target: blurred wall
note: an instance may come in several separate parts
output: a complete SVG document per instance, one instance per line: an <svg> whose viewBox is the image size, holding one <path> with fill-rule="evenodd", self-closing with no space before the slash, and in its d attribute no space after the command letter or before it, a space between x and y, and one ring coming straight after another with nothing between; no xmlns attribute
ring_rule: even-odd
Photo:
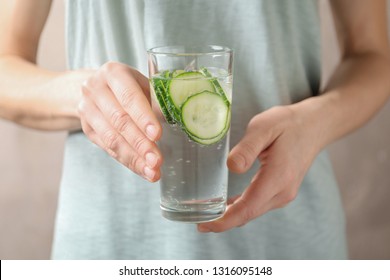
<svg viewBox="0 0 390 280"><path fill-rule="evenodd" d="M65 133L45 133L19 127L13 124L0 120L0 259L46 259L50 257L50 253L61 168ZM390 259L390 205L387 201L390 197L390 101L382 111L365 127L332 145L330 149L335 171L341 188L347 216L350 257L356 259ZM39 52L39 64L53 70L64 70L64 0L54 0L51 13L43 34ZM328 78L338 59L337 47L326 1L321 0L324 50L324 80Z"/></svg>
<svg viewBox="0 0 390 280"><path fill-rule="evenodd" d="M46 259L50 257L51 246L58 191L61 171L65 133L54 132L46 133L20 127L8 122L0 120L0 259ZM64 19L64 0L54 0L47 24L43 32L38 57L38 63L44 67L53 70L65 70Z"/></svg>
<svg viewBox="0 0 390 280"><path fill-rule="evenodd" d="M388 202L390 195L390 102L387 102L382 110L365 126L330 146L329 150L333 163L335 173L340 187L347 218L347 228L350 256L354 259L390 259L390 206ZM328 2L320 0L322 11L322 37L324 49L323 56L323 80L326 81L339 60L339 54ZM390 1L388 1L387 14L390 15ZM388 26L390 30L390 21L388 17Z"/></svg>

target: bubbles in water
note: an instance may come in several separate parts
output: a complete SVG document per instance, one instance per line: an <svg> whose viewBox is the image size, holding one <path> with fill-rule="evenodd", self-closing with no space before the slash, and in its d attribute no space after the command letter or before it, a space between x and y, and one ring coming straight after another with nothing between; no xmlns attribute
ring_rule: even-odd
<svg viewBox="0 0 390 280"><path fill-rule="evenodd" d="M172 210L182 211L191 215L192 211L199 212L204 211L213 213L223 207L220 197L226 196L225 190L227 175L225 150L227 143L226 138L212 145L200 145L189 141L186 135L178 128L181 132L177 134L171 133L168 138L163 138L166 145L162 145L162 153L166 154L163 168L164 176L161 181L161 202L163 210L168 214Z"/></svg>

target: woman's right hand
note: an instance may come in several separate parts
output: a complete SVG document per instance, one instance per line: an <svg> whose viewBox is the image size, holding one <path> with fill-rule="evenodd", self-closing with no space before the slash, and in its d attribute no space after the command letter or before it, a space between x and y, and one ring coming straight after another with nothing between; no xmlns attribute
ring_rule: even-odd
<svg viewBox="0 0 390 280"><path fill-rule="evenodd" d="M149 83L148 79L136 70L124 64L109 62L104 65L85 81L82 87L82 95L78 109L83 131L91 141L102 148L111 156L137 174L152 182L159 180L160 176L160 167L162 163L162 156L155 142L160 138L162 131L161 126L152 110L150 100Z"/></svg>

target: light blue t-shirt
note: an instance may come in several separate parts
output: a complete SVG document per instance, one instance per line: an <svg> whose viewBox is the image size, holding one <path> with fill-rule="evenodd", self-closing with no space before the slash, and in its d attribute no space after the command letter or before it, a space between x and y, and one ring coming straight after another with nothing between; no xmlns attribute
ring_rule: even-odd
<svg viewBox="0 0 390 280"><path fill-rule="evenodd" d="M82 132L71 133L67 140L52 256L56 259L341 259L347 257L344 216L338 189L327 154L323 151L314 161L299 190L297 198L285 208L274 210L240 228L236 228L224 233L199 233L194 225L168 221L161 216L159 205L159 185L146 182L111 158L102 150L90 142ZM320 81L320 37L319 18L316 0L180 0L115 0L67 0L67 44L69 69L97 68L108 61L117 61L131 65L147 75L146 49L156 46L181 44L223 45L235 49L234 83L231 136L231 148L235 145L243 135L247 124L253 116L273 106L293 103L318 94ZM240 193L249 183L258 165L245 175L229 175L229 194Z"/></svg>

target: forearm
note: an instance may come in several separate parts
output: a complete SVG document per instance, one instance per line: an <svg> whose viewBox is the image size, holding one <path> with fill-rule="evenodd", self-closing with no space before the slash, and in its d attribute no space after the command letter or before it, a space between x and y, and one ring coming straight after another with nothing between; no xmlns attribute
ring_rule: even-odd
<svg viewBox="0 0 390 280"><path fill-rule="evenodd" d="M90 75L90 71L78 71L56 72L49 71L38 67L34 64L24 60L16 56L2 56L0 60L0 117L31 128L46 130L75 130L80 128L80 123L77 111L77 107L81 94L81 84Z"/></svg>
<svg viewBox="0 0 390 280"><path fill-rule="evenodd" d="M308 99L302 102L292 105L293 111L301 113L300 119L313 130L314 136L317 140L318 148L321 149L332 142L360 127L373 117L386 102L390 95L390 66L389 59L384 56L372 53L351 56L344 58L333 74L322 95Z"/></svg>

